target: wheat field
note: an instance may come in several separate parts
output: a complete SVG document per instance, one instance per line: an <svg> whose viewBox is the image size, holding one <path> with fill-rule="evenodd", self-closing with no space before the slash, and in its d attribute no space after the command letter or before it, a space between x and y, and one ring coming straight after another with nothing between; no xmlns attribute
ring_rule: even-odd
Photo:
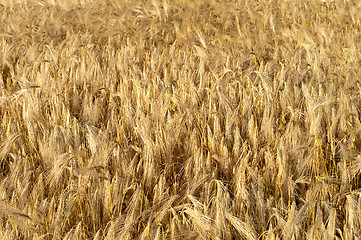
<svg viewBox="0 0 361 240"><path fill-rule="evenodd" d="M276 239L361 239L361 84L361 2L352 0L241 0L123 0L0 0L0 239Z"/></svg>

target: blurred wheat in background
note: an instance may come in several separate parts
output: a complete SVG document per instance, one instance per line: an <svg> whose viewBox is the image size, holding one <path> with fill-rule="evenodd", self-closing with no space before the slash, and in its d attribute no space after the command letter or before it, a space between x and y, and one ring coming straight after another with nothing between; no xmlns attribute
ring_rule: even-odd
<svg viewBox="0 0 361 240"><path fill-rule="evenodd" d="M361 70L361 2L348 0L318 1L305 0L287 1L255 0L236 1L168 0L136 1L105 0L97 1L34 0L22 1L0 0L0 239L356 239L361 236L361 87L360 82Z"/></svg>

